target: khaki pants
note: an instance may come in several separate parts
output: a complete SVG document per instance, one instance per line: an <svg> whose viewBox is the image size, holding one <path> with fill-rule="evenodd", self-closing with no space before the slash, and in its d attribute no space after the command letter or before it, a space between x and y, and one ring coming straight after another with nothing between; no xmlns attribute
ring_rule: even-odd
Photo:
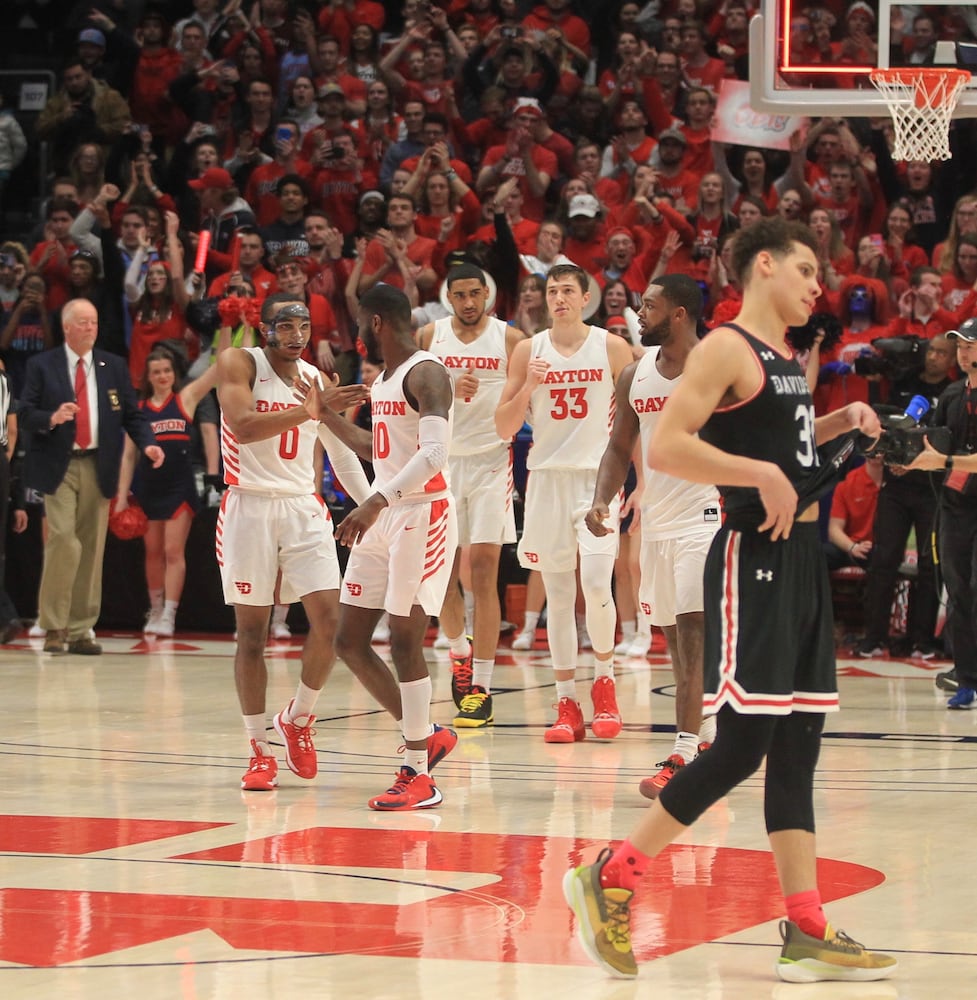
<svg viewBox="0 0 977 1000"><path fill-rule="evenodd" d="M39 626L49 631L66 630L69 642L84 637L95 624L100 612L103 562L109 503L99 490L95 454L71 459L65 476L55 493L44 497L48 534L44 549L44 564L39 593Z"/></svg>

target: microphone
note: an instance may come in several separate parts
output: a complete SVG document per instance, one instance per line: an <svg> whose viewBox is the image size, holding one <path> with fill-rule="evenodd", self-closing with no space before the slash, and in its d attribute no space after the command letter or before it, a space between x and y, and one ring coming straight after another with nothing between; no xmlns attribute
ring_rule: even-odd
<svg viewBox="0 0 977 1000"><path fill-rule="evenodd" d="M912 420L913 424L918 424L931 408L931 402L927 397L917 394L912 397L904 412L904 416Z"/></svg>

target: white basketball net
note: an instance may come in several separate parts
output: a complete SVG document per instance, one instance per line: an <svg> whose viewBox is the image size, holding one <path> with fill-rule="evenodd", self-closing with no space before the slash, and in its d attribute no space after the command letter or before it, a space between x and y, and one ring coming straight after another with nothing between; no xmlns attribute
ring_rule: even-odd
<svg viewBox="0 0 977 1000"><path fill-rule="evenodd" d="M963 88L970 80L970 73L953 69L944 70L899 68L873 71L871 80L888 105L894 124L894 137L893 159L900 161L928 161L938 159L945 160L951 157L949 146L949 124Z"/></svg>

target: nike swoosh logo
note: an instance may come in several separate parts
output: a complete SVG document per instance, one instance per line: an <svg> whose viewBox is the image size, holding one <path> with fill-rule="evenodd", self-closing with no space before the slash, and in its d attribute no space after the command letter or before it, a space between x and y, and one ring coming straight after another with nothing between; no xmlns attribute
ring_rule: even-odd
<svg viewBox="0 0 977 1000"><path fill-rule="evenodd" d="M262 383L270 381L271 380L270 376L265 378L259 378L259 382L263 382Z"/></svg>
<svg viewBox="0 0 977 1000"><path fill-rule="evenodd" d="M648 376L644 376L635 380L637 381L635 382L640 382L645 380L649 377Z"/></svg>
<svg viewBox="0 0 977 1000"><path fill-rule="evenodd" d="M416 526L411 526L403 528L406 531L415 530Z"/></svg>

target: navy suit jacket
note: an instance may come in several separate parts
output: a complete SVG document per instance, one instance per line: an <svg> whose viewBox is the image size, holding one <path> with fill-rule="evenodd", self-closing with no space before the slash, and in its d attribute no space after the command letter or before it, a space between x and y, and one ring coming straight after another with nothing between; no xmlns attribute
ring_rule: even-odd
<svg viewBox="0 0 977 1000"><path fill-rule="evenodd" d="M25 485L46 494L53 494L64 479L75 441L75 421L70 420L51 428L50 418L63 402L75 402L74 387L69 379L66 349L61 346L30 357L26 368L25 385L18 414L19 426L28 436L24 472ZM93 353L94 370L97 382L98 422L97 472L100 491L108 499L116 494L125 431L131 437L140 451L155 444L156 440L144 410L140 409L125 360L116 355L96 349Z"/></svg>

